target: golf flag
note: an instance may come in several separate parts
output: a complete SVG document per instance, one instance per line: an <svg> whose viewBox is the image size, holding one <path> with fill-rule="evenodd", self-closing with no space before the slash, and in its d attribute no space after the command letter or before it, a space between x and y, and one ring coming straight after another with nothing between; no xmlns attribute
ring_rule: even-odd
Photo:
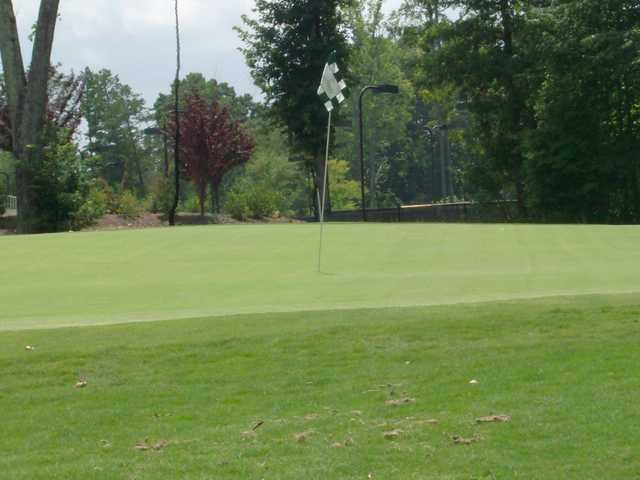
<svg viewBox="0 0 640 480"><path fill-rule="evenodd" d="M342 103L345 99L345 95L347 87L345 82L339 74L340 70L336 62L335 53L334 51L330 56L325 66L319 88L317 93L321 98L327 111L330 112L338 105Z"/></svg>

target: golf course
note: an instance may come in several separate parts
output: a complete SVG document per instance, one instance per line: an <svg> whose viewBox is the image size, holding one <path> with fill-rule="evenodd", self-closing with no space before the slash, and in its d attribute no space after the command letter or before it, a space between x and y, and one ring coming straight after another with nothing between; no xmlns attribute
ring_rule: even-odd
<svg viewBox="0 0 640 480"><path fill-rule="evenodd" d="M234 225L1 237L0 340L0 477L20 480L88 478L105 479L561 479L639 478L640 414L634 403L640 387L640 353L637 348L640 319L640 228L624 226L390 224L327 224L321 268L318 273L318 224Z"/></svg>

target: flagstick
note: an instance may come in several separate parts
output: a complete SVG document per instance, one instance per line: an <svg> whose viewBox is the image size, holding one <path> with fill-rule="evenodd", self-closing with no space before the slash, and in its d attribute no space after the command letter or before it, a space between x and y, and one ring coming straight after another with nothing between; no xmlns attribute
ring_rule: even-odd
<svg viewBox="0 0 640 480"><path fill-rule="evenodd" d="M324 212L326 200L327 181L328 173L328 164L330 144L331 125L332 115L332 111L329 111L328 121L327 136L326 149L322 190L322 202L320 206L320 236L318 260L318 272L321 272L322 246L323 246L324 220Z"/></svg>

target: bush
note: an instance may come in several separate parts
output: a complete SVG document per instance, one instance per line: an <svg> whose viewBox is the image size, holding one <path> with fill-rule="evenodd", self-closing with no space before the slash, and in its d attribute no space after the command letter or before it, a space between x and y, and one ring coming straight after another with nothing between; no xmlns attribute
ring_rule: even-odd
<svg viewBox="0 0 640 480"><path fill-rule="evenodd" d="M119 198L117 209L116 213L124 217L132 220L137 218L141 216L144 212L144 206L142 203L134 194L127 190L122 193Z"/></svg>
<svg viewBox="0 0 640 480"><path fill-rule="evenodd" d="M190 213L200 213L200 204L197 195L190 195L182 202L181 209L182 211Z"/></svg>
<svg viewBox="0 0 640 480"><path fill-rule="evenodd" d="M348 162L341 160L329 160L331 205L333 210L351 210L356 208L360 200L360 186L358 182L347 178L349 170L349 166ZM388 202L395 205L396 203Z"/></svg>
<svg viewBox="0 0 640 480"><path fill-rule="evenodd" d="M117 214L119 208L120 196L106 180L102 178L94 179L90 192L94 189L94 199L98 200L100 196L100 201L104 200L105 214Z"/></svg>
<svg viewBox="0 0 640 480"><path fill-rule="evenodd" d="M158 176L153 182L151 186L151 201L150 210L154 213L168 215L173 205L174 197L174 186L171 180L162 176Z"/></svg>
<svg viewBox="0 0 640 480"><path fill-rule="evenodd" d="M246 220L250 218L263 218L281 214L288 215L292 213L292 207L306 194L305 189L300 187L305 185L305 178L298 166L288 161L288 157L282 155L277 151L258 151L254 157L244 169L234 180L225 196L224 210L238 220Z"/></svg>
<svg viewBox="0 0 640 480"><path fill-rule="evenodd" d="M246 220L250 218L258 218L271 217L279 213L278 208L283 202L280 194L263 184L250 184L247 182L239 182L234 189L227 194L225 205L225 209L230 215L239 220Z"/></svg>
<svg viewBox="0 0 640 480"><path fill-rule="evenodd" d="M107 193L99 182L90 187L86 198L84 202L77 212L73 216L73 229L79 229L93 225L98 220L108 213L109 207L109 198Z"/></svg>
<svg viewBox="0 0 640 480"><path fill-rule="evenodd" d="M69 143L51 144L46 150L42 162L37 171L33 172L35 188L39 191L35 207L38 216L37 225L37 232L63 231L77 229L82 226L78 221L79 212L84 204L90 187L86 170L83 165L74 144Z"/></svg>
<svg viewBox="0 0 640 480"><path fill-rule="evenodd" d="M235 219L243 221L251 217L251 213L249 205L248 195L244 192L231 191L227 195L225 206L225 210Z"/></svg>
<svg viewBox="0 0 640 480"><path fill-rule="evenodd" d="M92 225L106 214L117 214L129 219L135 219L141 216L146 209L144 202L140 201L131 191L125 191L119 195L114 190L104 179L97 179L88 189L83 202L77 211L73 214L71 227L76 230Z"/></svg>

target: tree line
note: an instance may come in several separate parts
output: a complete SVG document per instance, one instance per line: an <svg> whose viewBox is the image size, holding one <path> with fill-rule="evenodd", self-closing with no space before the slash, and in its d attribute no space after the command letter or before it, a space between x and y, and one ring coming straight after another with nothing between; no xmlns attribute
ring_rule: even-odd
<svg viewBox="0 0 640 480"><path fill-rule="evenodd" d="M257 84L262 88L275 116L288 127L292 147L304 152L308 167L318 179L323 117L321 106L313 102L313 83L324 59L335 48L349 70L355 93L365 84L389 82L401 85L401 98L374 98L366 108L367 178L370 206L461 199L514 202L519 219L582 222L637 222L640 218L640 7L636 0L408 0L388 19L383 18L381 0L289 0L285 1L257 0L254 17L245 17L241 35L247 46L244 52ZM351 162L350 177L359 179L352 128L337 132L336 154ZM347 124L357 113L354 102L342 111Z"/></svg>
<svg viewBox="0 0 640 480"><path fill-rule="evenodd" d="M634 0L406 0L397 11L385 16L383 0L256 0L254 14L238 21L244 56L263 99L237 94L231 86L192 72L167 87L152 106L110 70L63 73L61 66L50 66L51 47L56 25L58 0L42 0L34 35L33 55L28 69L23 63L11 0L0 0L0 48L3 68L0 80L0 169L10 172L20 205L19 230L26 233L80 228L107 212L134 216L145 210L170 213L174 197L176 125L180 123L180 210L198 213L224 212L239 218L317 214L327 114L316 93L325 61L334 51L350 88L350 97L337 111L329 171L329 209L348 209L360 207L359 183L365 182L368 207L464 200L512 204L517 219L530 221L636 223L640 217L640 9ZM380 83L399 85L400 95L366 95L362 112L358 111L358 93L363 86ZM358 116L364 118L364 179L361 173L358 151ZM174 106L176 87L180 86L178 118Z"/></svg>

